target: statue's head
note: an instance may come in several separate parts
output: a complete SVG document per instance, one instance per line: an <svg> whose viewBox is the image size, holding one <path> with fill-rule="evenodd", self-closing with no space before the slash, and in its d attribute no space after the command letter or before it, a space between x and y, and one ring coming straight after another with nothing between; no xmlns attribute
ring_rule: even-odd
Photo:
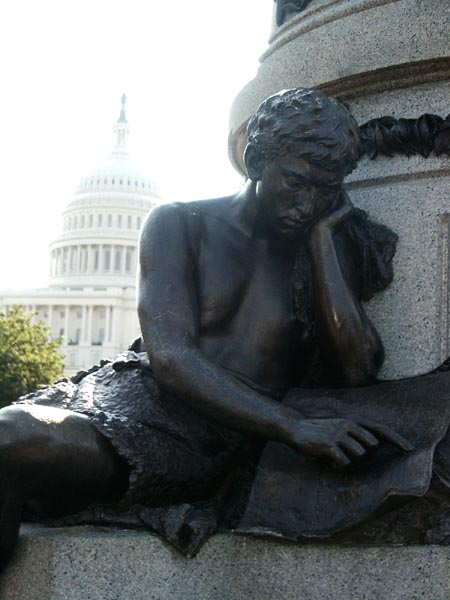
<svg viewBox="0 0 450 600"><path fill-rule="evenodd" d="M258 171L275 157L279 158L287 154L293 155L334 174L341 180L354 169L361 152L358 125L349 111L343 104L319 91L305 88L296 88L280 92L266 99L259 107L247 127L248 141L245 153L245 162L250 179L258 179Z"/></svg>

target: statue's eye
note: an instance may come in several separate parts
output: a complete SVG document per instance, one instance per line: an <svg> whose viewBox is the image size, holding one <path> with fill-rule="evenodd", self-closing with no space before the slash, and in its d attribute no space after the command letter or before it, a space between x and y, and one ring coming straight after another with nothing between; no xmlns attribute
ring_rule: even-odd
<svg viewBox="0 0 450 600"><path fill-rule="evenodd" d="M287 187L291 189L296 190L304 189L308 185L306 181L304 179L300 178L286 178L285 181Z"/></svg>
<svg viewBox="0 0 450 600"><path fill-rule="evenodd" d="M329 197L333 197L339 192L340 188L339 186L322 186L318 189L320 189L320 193L322 196Z"/></svg>

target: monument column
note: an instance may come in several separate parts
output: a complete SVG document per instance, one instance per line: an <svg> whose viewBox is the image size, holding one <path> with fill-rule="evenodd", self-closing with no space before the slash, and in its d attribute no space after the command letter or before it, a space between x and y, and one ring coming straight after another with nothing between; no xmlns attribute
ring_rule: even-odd
<svg viewBox="0 0 450 600"><path fill-rule="evenodd" d="M450 148L444 134L436 144L436 132L450 124L450 119L444 120L450 111L450 3L446 0L349 0L343 1L317 0L295 3L278 0L272 33L256 77L238 95L231 110L229 139L230 157L234 167L244 175L243 151L246 143L245 129L249 118L266 97L283 89L301 86L318 88L348 103L359 124L386 116L392 120L372 124L379 147L361 159L359 167L347 178L347 189L354 204L367 211L372 218L387 225L398 234L399 240L394 263L395 279L388 289L364 306L383 341L386 358L380 377L387 379L408 377L428 372L439 366L450 354L449 342L450 314L449 280ZM398 135L395 150L386 143L390 130L398 119L412 119L411 136ZM430 113L439 117L433 121L421 116Z"/></svg>

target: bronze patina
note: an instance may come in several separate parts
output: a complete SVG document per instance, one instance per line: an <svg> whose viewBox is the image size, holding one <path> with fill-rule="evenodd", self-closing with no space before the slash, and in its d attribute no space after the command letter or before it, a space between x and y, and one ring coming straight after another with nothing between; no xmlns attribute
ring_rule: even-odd
<svg viewBox="0 0 450 600"><path fill-rule="evenodd" d="M13 550L22 516L60 523L119 523L131 526L145 525L163 536L189 556L195 553L204 539L219 526L292 539L328 538L363 524L382 509L386 511L419 496L430 494L432 468L441 490L446 490L448 403L446 372L411 382L379 384L376 377L383 360L383 345L362 304L390 284L397 235L353 206L343 187L344 177L354 169L362 150L358 126L345 106L321 92L299 88L278 93L264 101L249 123L245 162L249 176L240 192L224 198L157 206L150 214L141 233L138 308L142 334L122 356L41 390L0 411L0 511L0 558L3 566ZM425 395L432 397L426 410Z"/></svg>

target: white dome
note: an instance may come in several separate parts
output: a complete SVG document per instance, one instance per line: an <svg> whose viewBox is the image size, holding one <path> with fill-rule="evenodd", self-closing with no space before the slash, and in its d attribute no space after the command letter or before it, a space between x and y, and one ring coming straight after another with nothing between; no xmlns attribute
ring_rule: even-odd
<svg viewBox="0 0 450 600"><path fill-rule="evenodd" d="M50 284L54 286L92 286L99 285L119 287L135 287L135 282L138 239L140 228L149 210L160 201L158 186L137 167L129 158L126 146L126 140L129 130L124 108L125 97L122 97L122 112L115 125L116 143L111 154L103 161L89 172L80 182L74 198L66 207L63 213L63 232L51 245L51 275Z"/></svg>
<svg viewBox="0 0 450 600"><path fill-rule="evenodd" d="M105 161L99 164L94 168L81 180L76 193L78 194L110 191L111 192L119 192L136 193L150 196L154 199L159 197L159 193L158 186L150 178L143 175L142 171L134 162L129 159L128 154L124 153L112 152Z"/></svg>
<svg viewBox="0 0 450 600"><path fill-rule="evenodd" d="M97 165L81 180L76 195L82 194L108 191L113 193L118 192L136 193L146 196L151 196L154 201L159 198L159 190L155 183L129 158L127 148L127 137L129 133L129 126L125 114L125 103L126 99L125 94L122 98L122 109L118 120L113 127L116 135L116 141L112 152L104 161Z"/></svg>

